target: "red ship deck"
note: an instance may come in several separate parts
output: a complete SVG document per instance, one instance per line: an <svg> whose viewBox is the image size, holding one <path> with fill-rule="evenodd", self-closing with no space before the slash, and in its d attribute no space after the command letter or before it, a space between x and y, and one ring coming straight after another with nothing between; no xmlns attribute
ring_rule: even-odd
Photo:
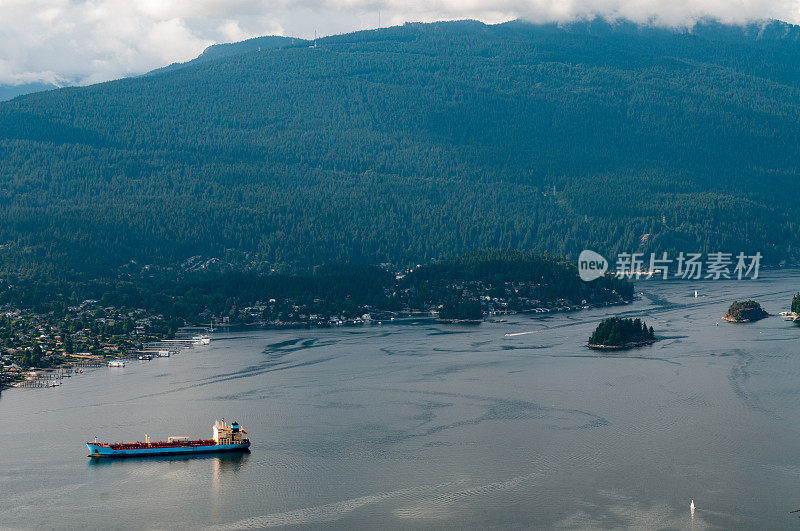
<svg viewBox="0 0 800 531"><path fill-rule="evenodd" d="M214 446L218 444L212 439L207 440L182 440L170 442L166 441L160 441L148 443L137 442L133 443L100 443L99 446L107 446L114 450L132 450L143 449L166 448L194 447L201 446ZM241 445L250 442L246 439L242 439Z"/></svg>

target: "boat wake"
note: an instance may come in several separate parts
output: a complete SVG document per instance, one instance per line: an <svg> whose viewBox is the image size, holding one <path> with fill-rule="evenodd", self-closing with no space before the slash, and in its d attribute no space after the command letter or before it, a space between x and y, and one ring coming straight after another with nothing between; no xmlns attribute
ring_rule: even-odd
<svg viewBox="0 0 800 531"><path fill-rule="evenodd" d="M207 528L221 531L329 523L335 521L360 508L391 499L400 498L412 503L409 507L395 510L394 515L402 519L431 518L431 509L435 509L442 505L448 505L472 496L479 496L505 490L514 489L527 480L536 476L532 473L497 482L464 488L468 480L431 485L414 487L387 492L379 493L334 503L249 518L218 526L214 526Z"/></svg>

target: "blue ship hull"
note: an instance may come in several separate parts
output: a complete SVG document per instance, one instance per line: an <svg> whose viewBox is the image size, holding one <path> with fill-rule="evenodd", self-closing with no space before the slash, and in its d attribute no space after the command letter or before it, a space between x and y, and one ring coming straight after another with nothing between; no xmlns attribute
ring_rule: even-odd
<svg viewBox="0 0 800 531"><path fill-rule="evenodd" d="M176 447L122 449L116 450L107 446L97 444L87 443L89 451L89 457L110 457L114 458L133 457L158 456L217 453L226 452L243 452L249 450L250 442L240 444L214 445L180 446Z"/></svg>

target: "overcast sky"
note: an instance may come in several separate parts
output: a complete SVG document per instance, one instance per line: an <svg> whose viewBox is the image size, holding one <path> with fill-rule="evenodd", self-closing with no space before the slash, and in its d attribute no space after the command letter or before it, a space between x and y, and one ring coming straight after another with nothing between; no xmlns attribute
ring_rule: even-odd
<svg viewBox="0 0 800 531"><path fill-rule="evenodd" d="M231 42L262 35L313 36L315 31L323 35L377 27L379 12L383 26L399 24L408 21L427 21L471 18L493 23L519 18L537 21L565 21L597 15L670 25L686 25L706 16L732 22L773 18L800 24L800 0L172 0L0 0L0 84L46 82L59 84L92 83L144 72L173 62L190 60L212 43Z"/></svg>

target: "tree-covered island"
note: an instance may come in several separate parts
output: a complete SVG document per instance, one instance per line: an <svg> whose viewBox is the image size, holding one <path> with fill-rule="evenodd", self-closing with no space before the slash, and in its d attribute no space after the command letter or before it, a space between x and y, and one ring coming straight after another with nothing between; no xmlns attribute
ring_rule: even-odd
<svg viewBox="0 0 800 531"><path fill-rule="evenodd" d="M598 350L618 350L642 346L654 343L656 339L653 328L649 327L640 319L621 318L613 317L601 321L589 339L587 347Z"/></svg>
<svg viewBox="0 0 800 531"><path fill-rule="evenodd" d="M793 296L789 313L783 313L780 315L785 315L791 320L796 323L800 323L800 293L797 293Z"/></svg>
<svg viewBox="0 0 800 531"><path fill-rule="evenodd" d="M760 305L758 302L751 300L745 301L735 301L729 308L723 319L729 322L740 323L756 321L770 316Z"/></svg>

